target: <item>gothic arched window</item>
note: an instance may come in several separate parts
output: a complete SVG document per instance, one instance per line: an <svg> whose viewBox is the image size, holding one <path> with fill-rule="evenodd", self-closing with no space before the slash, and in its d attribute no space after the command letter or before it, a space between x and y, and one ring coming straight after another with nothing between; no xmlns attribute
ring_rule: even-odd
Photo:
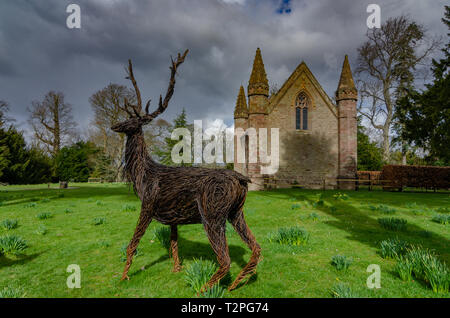
<svg viewBox="0 0 450 318"><path fill-rule="evenodd" d="M310 105L310 100L308 96L303 92L301 92L298 96L296 100L296 129L301 130L307 130L308 128L308 109Z"/></svg>

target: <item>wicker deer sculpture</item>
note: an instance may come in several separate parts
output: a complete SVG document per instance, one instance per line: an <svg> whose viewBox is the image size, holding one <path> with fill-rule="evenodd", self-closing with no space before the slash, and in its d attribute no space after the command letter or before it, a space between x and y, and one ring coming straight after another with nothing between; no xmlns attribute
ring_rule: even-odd
<svg viewBox="0 0 450 318"><path fill-rule="evenodd" d="M234 290L244 278L254 273L260 257L260 248L244 219L243 208L248 189L248 178L234 171L223 169L209 169L197 167L172 167L159 164L150 158L144 139L142 127L148 124L158 116L165 111L174 92L175 80L178 67L183 63L188 53L188 49L183 55L179 54L170 67L170 79L167 91L164 99L160 96L158 109L149 114L150 99L146 105L144 114L142 110L141 94L134 76L131 59L128 64L128 78L132 82L136 97L136 105L132 105L125 99L122 108L130 118L111 127L114 132L126 134L125 164L124 172L129 182L133 183L134 190L142 202L140 216L133 236L127 248L127 260L123 273L122 280L129 279L128 274L136 249L150 222L154 219L165 225L170 225L171 233L170 237L171 243L170 250L174 263L173 272L180 271L181 267L178 254L177 233L177 225L202 223L210 243L217 257L219 268L203 288L204 290L219 282L230 269L230 257L225 233L227 220L231 223L236 231L252 251L251 259L228 289Z"/></svg>

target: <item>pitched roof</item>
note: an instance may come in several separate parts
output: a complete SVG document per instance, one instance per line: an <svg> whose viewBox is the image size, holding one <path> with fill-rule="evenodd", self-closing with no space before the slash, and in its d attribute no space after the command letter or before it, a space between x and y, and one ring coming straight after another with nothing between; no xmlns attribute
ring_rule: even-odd
<svg viewBox="0 0 450 318"><path fill-rule="evenodd" d="M309 69L303 60L296 68L290 76L284 83L276 94L272 95L269 100L268 113L272 112L275 107L286 93L302 74L304 74L312 84L319 94L323 99L333 114L337 117L337 110L336 106L330 98L323 89L320 84Z"/></svg>

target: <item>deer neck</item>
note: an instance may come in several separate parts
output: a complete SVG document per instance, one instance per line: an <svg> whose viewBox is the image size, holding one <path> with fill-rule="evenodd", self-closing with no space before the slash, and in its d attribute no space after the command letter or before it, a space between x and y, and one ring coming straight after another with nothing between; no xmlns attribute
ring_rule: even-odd
<svg viewBox="0 0 450 318"><path fill-rule="evenodd" d="M147 173L152 170L150 169L155 163L150 156L148 152L146 144L145 145L144 135L141 128L141 130L133 135L128 135L127 138L125 150L125 171L128 181L133 182L134 187L139 196L141 196L141 190L143 190L143 181L148 179Z"/></svg>

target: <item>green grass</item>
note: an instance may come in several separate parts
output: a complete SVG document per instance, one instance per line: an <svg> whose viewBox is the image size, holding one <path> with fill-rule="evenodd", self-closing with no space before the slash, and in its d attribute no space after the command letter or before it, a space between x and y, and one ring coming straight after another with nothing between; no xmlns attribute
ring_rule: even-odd
<svg viewBox="0 0 450 318"><path fill-rule="evenodd" d="M27 242L22 238L18 236L14 235L6 235L0 237L0 254L7 254L18 255L23 254L24 250L28 247Z"/></svg>
<svg viewBox="0 0 450 318"><path fill-rule="evenodd" d="M309 233L303 228L296 226L292 227L287 227L279 228L276 232L270 233L268 237L268 241L272 243L276 243L284 245L299 246L304 245L308 242L309 238Z"/></svg>
<svg viewBox="0 0 450 318"><path fill-rule="evenodd" d="M362 298L359 294L354 291L353 291L351 287L344 283L339 283L335 285L334 285L332 289L331 290L331 294L332 294L334 298Z"/></svg>
<svg viewBox="0 0 450 318"><path fill-rule="evenodd" d="M343 282L350 289L350 293L338 292L340 296L367 297L449 297L449 292L435 293L432 286L445 271L435 269L423 274L424 279L402 280L396 270L397 259L381 257L380 243L394 237L399 240L434 251L437 259L448 267L450 263L450 233L449 226L430 221L434 213L448 214L447 208L450 204L449 193L434 193L363 191L332 191L284 189L271 191L249 192L244 209L247 222L262 249L262 259L257 268L257 275L232 292L225 291L223 297L334 297L331 291L336 283ZM130 281L120 281L124 264L122 247L127 245L133 234L140 211L140 202L126 184L71 184L68 190L48 189L46 185L0 187L0 221L7 219L18 220L20 226L11 231L0 229L0 237L13 233L27 241L28 247L19 255L8 254L0 255L0 291L14 286L18 290L17 297L119 297L198 297L185 279L186 269L200 258L217 266L217 261L201 224L179 226L179 253L183 268L181 272L173 273L173 262L168 256L168 250L154 238L155 229L166 227L153 220L139 246L139 256L135 257L129 273ZM251 252L236 233L227 236L231 261L230 274L223 279L220 286L227 287L249 260ZM297 227L305 229L309 234L307 245L293 246L269 242L266 237L282 228ZM395 216L407 220L407 230L394 232L380 226L377 219L385 215L370 210L369 205L377 207L381 203L396 210ZM376 290L366 288L367 268L371 263L381 266L381 288ZM68 289L66 283L69 274L66 270L69 264L79 264L81 271L82 289ZM347 271L337 271L329 262L334 255L345 255L353 257L353 263ZM54 215L51 219L38 220L35 215L50 211ZM96 218L105 218L108 222L94 227L92 221ZM137 210L121 211L125 204L136 206ZM419 207L425 211L422 216L411 212ZM36 233L41 225L47 230L45 235ZM430 261L427 268L437 268L441 265ZM415 202L417 206L407 207L405 202ZM313 213L320 220L315 222L309 216ZM50 197L50 202L42 203L42 198ZM300 208L290 209L296 202ZM65 213L65 209L71 209L75 213ZM324 206L315 205L321 199ZM36 202L31 208L24 206Z"/></svg>
<svg viewBox="0 0 450 318"><path fill-rule="evenodd" d="M3 220L0 224L0 227L4 229L5 230L12 230L17 228L18 226L18 220L14 219L5 219L7 220Z"/></svg>
<svg viewBox="0 0 450 318"><path fill-rule="evenodd" d="M22 288L18 288L12 287L7 286L2 289L0 289L0 298L20 298L24 296L24 292Z"/></svg>
<svg viewBox="0 0 450 318"><path fill-rule="evenodd" d="M402 218L396 218L393 217L389 218L380 218L378 219L378 223L384 228L393 231L405 231L407 227L407 220L406 220Z"/></svg>
<svg viewBox="0 0 450 318"><path fill-rule="evenodd" d="M216 272L217 268L216 264L209 260L198 259L194 259L192 263L187 266L185 270L185 280L187 284L194 292L199 293L204 285L208 282L212 275Z"/></svg>
<svg viewBox="0 0 450 318"><path fill-rule="evenodd" d="M154 240L160 243L162 247L163 247L168 250L170 247L170 234L171 232L170 227L166 226L162 227L159 227L154 230Z"/></svg>
<svg viewBox="0 0 450 318"><path fill-rule="evenodd" d="M344 255L334 255L331 260L331 264L339 271L343 270L347 270L353 262L353 259Z"/></svg>
<svg viewBox="0 0 450 318"><path fill-rule="evenodd" d="M53 214L49 212L41 212L43 213L39 213L36 217L40 220L44 220L49 219L53 217Z"/></svg>
<svg viewBox="0 0 450 318"><path fill-rule="evenodd" d="M411 246L408 242L401 240L397 238L390 238L386 240L383 240L380 244L380 256L386 259L390 258L392 259L396 259L406 254L407 250L407 248Z"/></svg>
<svg viewBox="0 0 450 318"><path fill-rule="evenodd" d="M105 224L106 222L106 218L102 217L97 217L92 220L92 224L96 226Z"/></svg>
<svg viewBox="0 0 450 318"><path fill-rule="evenodd" d="M434 221L434 222L446 225L446 224L450 224L450 215L438 214L434 216L433 215L432 221Z"/></svg>
<svg viewBox="0 0 450 318"><path fill-rule="evenodd" d="M209 288L204 292L199 295L200 298L221 298L224 296L225 292L225 288L217 284L210 288Z"/></svg>

